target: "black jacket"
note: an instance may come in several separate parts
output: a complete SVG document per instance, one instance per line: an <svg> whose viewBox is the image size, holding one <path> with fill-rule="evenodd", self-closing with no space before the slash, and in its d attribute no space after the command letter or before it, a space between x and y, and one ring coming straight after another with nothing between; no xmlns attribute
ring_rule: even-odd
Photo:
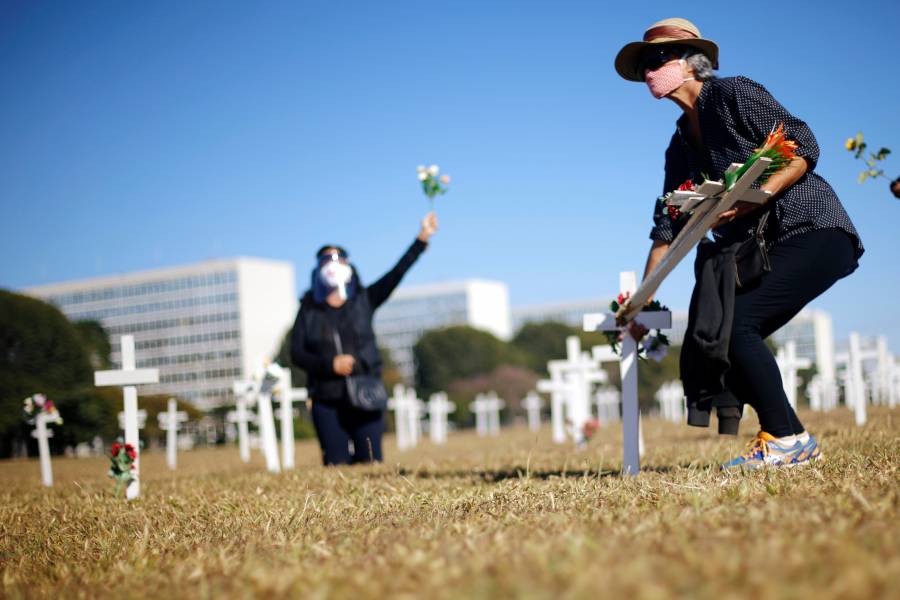
<svg viewBox="0 0 900 600"><path fill-rule="evenodd" d="M307 373L309 394L315 400L337 400L344 397L346 389L345 379L333 372L333 359L338 354L334 338L334 331L339 332L343 353L352 355L356 360L353 374L363 374L381 377L382 361L378 348L372 323L374 311L384 303L399 284L405 274L428 245L417 239L393 268L369 287L362 286L355 271L356 292L344 305L336 309L324 303L316 302L310 290L304 294L291 334L291 358L293 363Z"/></svg>
<svg viewBox="0 0 900 600"><path fill-rule="evenodd" d="M737 435L743 405L725 386L725 375L731 365L728 357L734 313L735 293L735 252L740 243L725 245L703 240L698 247L695 268L696 283L691 298L688 323L680 359L680 373L684 386L688 411L688 425L709 427L711 409L716 408L719 434Z"/></svg>

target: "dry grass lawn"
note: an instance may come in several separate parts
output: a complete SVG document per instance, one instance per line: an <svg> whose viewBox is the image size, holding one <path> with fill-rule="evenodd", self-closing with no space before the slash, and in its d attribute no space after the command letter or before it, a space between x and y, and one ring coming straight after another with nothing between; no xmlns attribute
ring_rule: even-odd
<svg viewBox="0 0 900 600"><path fill-rule="evenodd" d="M443 449L425 442L417 449L399 454L388 439L388 463L379 466L329 469L318 466L318 449L313 443L298 443L298 470L275 477L264 472L259 455L250 466L239 462L236 448L182 452L178 474L167 472L161 452L143 454L143 497L131 505L113 497L105 459L55 459L56 488L43 490L36 461L0 461L0 595L7 597L188 597L667 598L899 598L900 589L900 410L872 409L868 427L857 429L845 409L826 415L803 415L823 446L827 460L815 466L742 474L720 474L715 466L735 453L752 433L748 418L741 439L718 437L714 433L647 419L645 471L636 478L620 478L621 436L618 429L605 429L583 450L551 445L548 430L536 436L521 428L506 429L499 438L484 441L467 432L455 434Z"/></svg>

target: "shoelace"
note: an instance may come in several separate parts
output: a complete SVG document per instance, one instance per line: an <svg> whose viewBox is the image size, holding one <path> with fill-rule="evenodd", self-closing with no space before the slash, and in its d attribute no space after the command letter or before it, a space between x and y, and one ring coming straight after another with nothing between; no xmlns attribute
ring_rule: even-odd
<svg viewBox="0 0 900 600"><path fill-rule="evenodd" d="M747 451L742 456L742 458L747 459L753 458L757 452L761 452L764 460L768 455L769 449L767 441L762 435L762 431L750 443Z"/></svg>

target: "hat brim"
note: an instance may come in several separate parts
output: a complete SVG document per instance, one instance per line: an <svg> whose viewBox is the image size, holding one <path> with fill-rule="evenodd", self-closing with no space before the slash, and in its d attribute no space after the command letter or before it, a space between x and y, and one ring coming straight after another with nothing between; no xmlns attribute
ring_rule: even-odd
<svg viewBox="0 0 900 600"><path fill-rule="evenodd" d="M615 60L615 67L618 74L626 80L640 82L644 81L643 73L639 72L639 65L642 53L647 47L668 45L687 46L696 48L709 58L714 68L718 69L718 59L719 49L717 45L709 39L669 39L647 42L643 41L627 43L618 53Z"/></svg>

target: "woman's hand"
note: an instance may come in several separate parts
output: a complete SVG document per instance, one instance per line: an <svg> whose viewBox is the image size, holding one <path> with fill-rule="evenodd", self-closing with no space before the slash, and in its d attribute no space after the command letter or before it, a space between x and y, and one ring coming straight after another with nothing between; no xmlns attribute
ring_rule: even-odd
<svg viewBox="0 0 900 600"><path fill-rule="evenodd" d="M333 371L338 375L343 376L347 376L351 375L356 362L352 355L341 354L334 357L333 362Z"/></svg>
<svg viewBox="0 0 900 600"><path fill-rule="evenodd" d="M719 214L717 220L712 227L714 229L731 222L762 207L763 205L742 201L738 201L732 208Z"/></svg>
<svg viewBox="0 0 900 600"><path fill-rule="evenodd" d="M421 241L427 243L432 235L438 230L438 223L437 218L434 212L430 212L422 219L421 228L418 238Z"/></svg>

